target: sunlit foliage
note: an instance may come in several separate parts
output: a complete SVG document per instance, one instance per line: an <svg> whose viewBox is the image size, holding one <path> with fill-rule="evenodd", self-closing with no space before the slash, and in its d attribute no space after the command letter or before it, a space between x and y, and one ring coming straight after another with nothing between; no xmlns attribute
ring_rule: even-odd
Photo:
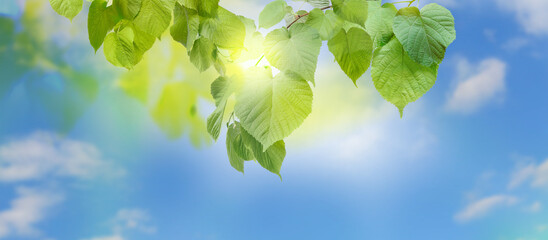
<svg viewBox="0 0 548 240"><path fill-rule="evenodd" d="M370 67L374 84L380 95L397 107L402 116L405 107L425 94L435 83L439 64L443 60L446 48L456 39L453 17L449 10L437 4L429 4L420 9L412 5L417 0L403 1L409 5L398 10L393 4L370 0L315 0L305 1L315 8L311 11L295 10L283 0L277 0L268 4L260 14L258 27L271 29L285 19L286 25L271 31L263 37L253 20L235 14L220 6L217 0L92 0L88 16L88 28L90 43L96 51L102 46L106 59L114 65L132 70L120 81L120 86L132 96L151 108L152 118L169 137L176 138L188 130L193 142L200 142L198 131L203 128L198 111L198 99L207 95L199 82L211 83L210 93L215 103L215 109L206 122L206 130L216 141L224 124L228 127L227 142L228 156L233 167L243 172L243 161L255 159L264 168L279 175L285 152L284 139L303 123L311 112L313 99L313 88L319 52L324 40L342 71L355 83ZM51 0L52 7L60 14L72 20L84 0ZM174 76L176 80L164 83L157 99L151 100L148 90L153 83L167 74ZM166 45L169 56L147 60L147 54L158 45ZM237 64L248 61L258 62L254 66L243 68ZM165 34L168 30L174 41L170 44L165 43ZM196 68L186 68L185 61L192 63ZM278 69L280 73L272 74L272 68Z"/></svg>

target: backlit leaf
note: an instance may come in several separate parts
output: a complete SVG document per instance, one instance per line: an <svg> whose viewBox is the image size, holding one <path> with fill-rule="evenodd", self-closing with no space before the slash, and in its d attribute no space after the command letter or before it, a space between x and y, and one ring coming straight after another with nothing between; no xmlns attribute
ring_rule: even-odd
<svg viewBox="0 0 548 240"><path fill-rule="evenodd" d="M219 7L217 11L217 16L213 18L201 18L200 27L200 34L205 37L213 41L218 47L226 49L237 49L245 47L243 46L246 32L245 27L240 18L231 12L221 7Z"/></svg>
<svg viewBox="0 0 548 240"><path fill-rule="evenodd" d="M261 12L259 16L259 27L265 28L269 28L277 24L284 19L286 12L287 3L283 0L274 0L276 1L271 2L265 6L265 7Z"/></svg>
<svg viewBox="0 0 548 240"><path fill-rule="evenodd" d="M72 21L73 18L82 10L83 4L83 0L49 0L50 4L55 11L59 14L67 18ZM7 1L11 1L13 0L9 0Z"/></svg>
<svg viewBox="0 0 548 240"><path fill-rule="evenodd" d="M273 173L277 174L281 178L280 172L282 165L284 159L286 154L285 145L284 141L281 140L276 142L266 149L264 149L263 145L258 141L243 128L241 128L241 132L243 139L245 143L252 151L255 158L259 163L262 167Z"/></svg>
<svg viewBox="0 0 548 240"><path fill-rule="evenodd" d="M307 80L313 82L317 63L317 60L322 43L318 33L316 30L302 23L298 23L293 25L290 29L283 28L274 30L267 35L263 44L265 52L265 56L271 65L282 71L290 70L300 75Z"/></svg>
<svg viewBox="0 0 548 240"><path fill-rule="evenodd" d="M332 10L328 10L324 13L321 9L315 9L310 12L306 24L316 29L319 33L322 40L327 40L331 39L334 35L338 33L342 26L343 20L335 14Z"/></svg>
<svg viewBox="0 0 548 240"><path fill-rule="evenodd" d="M96 52L102 44L105 38L107 33L112 29L118 20L118 16L115 8L111 6L107 8L107 0L96 0L91 3L89 10L88 17L88 29L89 39L91 44Z"/></svg>
<svg viewBox="0 0 548 240"><path fill-rule="evenodd" d="M190 53L190 61L202 72L207 70L212 65L214 60L213 57L213 53L215 50L215 46L208 38L202 37L195 41L192 49Z"/></svg>
<svg viewBox="0 0 548 240"><path fill-rule="evenodd" d="M142 2L142 0L115 0L114 2L119 10L124 19L131 20L133 20L135 17L139 12L141 8Z"/></svg>
<svg viewBox="0 0 548 240"><path fill-rule="evenodd" d="M220 134L221 126L222 128L223 119L228 98L234 93L234 86L229 78L225 77L218 77L211 85L211 94L215 100L216 110L208 117L207 122L207 129L209 133L213 138L213 139L217 140Z"/></svg>
<svg viewBox="0 0 548 240"><path fill-rule="evenodd" d="M437 70L438 66L427 67L414 62L405 52L397 38L394 38L384 46L376 49L373 58L372 71L372 77L375 87L384 98L395 105L400 110L400 116L403 116L403 110L408 103L415 101L425 94L434 84L436 80Z"/></svg>
<svg viewBox="0 0 548 240"><path fill-rule="evenodd" d="M135 65L135 57L133 39L134 41L134 34L131 28L125 28L117 32L110 32L105 39L103 48L106 59L111 63L116 66L122 67L130 69Z"/></svg>
<svg viewBox="0 0 548 240"><path fill-rule="evenodd" d="M369 35L363 30L359 28L352 28L347 31L342 28L339 33L328 42L328 46L330 51L334 56L342 70L346 73L347 76L353 80L354 84L356 84L356 80L363 75L370 65L373 50L372 45L373 43Z"/></svg>
<svg viewBox="0 0 548 240"><path fill-rule="evenodd" d="M316 8L323 8L329 6L330 2L329 0L295 0L298 1L305 2Z"/></svg>
<svg viewBox="0 0 548 240"><path fill-rule="evenodd" d="M155 37L160 37L165 30L167 29L171 22L171 15L175 4L175 0L142 0L142 3L140 11L134 20L135 26L141 30Z"/></svg>
<svg viewBox="0 0 548 240"><path fill-rule="evenodd" d="M420 10L415 7L402 8L398 12L393 25L395 35L402 44L405 50L413 60L425 66L429 66L440 63L444 57L446 49L455 39L456 35L454 23L454 19L450 11L437 4L433 3L427 5Z"/></svg>
<svg viewBox="0 0 548 240"><path fill-rule="evenodd" d="M250 148L245 144L243 139L241 126L237 121L228 127L226 141L227 154L230 162L231 166L237 170L243 173L244 171L244 161L252 160L254 157L252 152Z"/></svg>
<svg viewBox="0 0 548 240"><path fill-rule="evenodd" d="M199 29L199 16L195 10L187 8L177 3L174 9L174 22L170 30L171 35L174 40L184 45L189 52L192 47L194 42L197 37Z"/></svg>
<svg viewBox="0 0 548 240"><path fill-rule="evenodd" d="M342 18L348 21L353 22L362 26L364 25L367 18L368 12L368 0L332 0L333 8L334 12Z"/></svg>
<svg viewBox="0 0 548 240"><path fill-rule="evenodd" d="M394 35L392 26L393 24L393 20L397 13L397 9L393 4L389 3L385 3L381 8L370 15L369 16L366 22L366 29L369 34L373 40L375 47L380 47L386 44Z"/></svg>
<svg viewBox="0 0 548 240"><path fill-rule="evenodd" d="M307 116L311 113L313 96L312 91L307 81L297 74L290 71L280 72L273 80L269 73L270 69L266 69L254 68L246 79L243 89L237 94L235 110L236 115L240 120L243 127L245 129L264 146L263 151L276 142L283 139L291 134L294 130L300 126Z"/></svg>
<svg viewBox="0 0 548 240"><path fill-rule="evenodd" d="M209 17L216 17L219 6L219 0L178 0L181 4L188 8L196 10L200 16Z"/></svg>

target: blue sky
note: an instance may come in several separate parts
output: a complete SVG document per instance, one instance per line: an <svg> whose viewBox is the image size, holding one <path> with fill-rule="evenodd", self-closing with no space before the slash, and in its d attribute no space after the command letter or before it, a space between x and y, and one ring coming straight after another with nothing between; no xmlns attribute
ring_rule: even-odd
<svg viewBox="0 0 548 240"><path fill-rule="evenodd" d="M283 180L252 163L247 163L245 176L232 169L227 159L222 135L219 142L197 148L187 136L172 141L158 128L146 107L120 90L115 82L122 71L109 65L100 52L96 56L86 40L85 14L77 16L72 24L52 11L46 3L39 12L55 46L64 49L59 62L68 62L73 69L83 69L99 80L97 97L91 102L72 96L40 98L42 93L58 93L69 87L59 83L59 76L52 71L38 77L33 69L28 70L16 83L5 88L0 105L0 239L114 240L165 239L358 239L385 240L418 239L477 240L548 240L548 78L548 16L544 11L548 6L546 0L435 1L449 8L456 18L457 39L449 48L444 62L440 67L437 83L423 98L409 106L402 120L395 107L385 102L376 92L367 73L359 81L357 90L333 62L333 58L324 46L321 53L317 72L313 113L286 142L288 154L281 172ZM267 1L221 0L221 5L237 13L256 18ZM0 12L16 21L21 16L24 1L0 2ZM67 129L64 121L75 109L85 109ZM2 74L11 73L3 55L0 59ZM207 115L212 107L205 101L203 114Z"/></svg>

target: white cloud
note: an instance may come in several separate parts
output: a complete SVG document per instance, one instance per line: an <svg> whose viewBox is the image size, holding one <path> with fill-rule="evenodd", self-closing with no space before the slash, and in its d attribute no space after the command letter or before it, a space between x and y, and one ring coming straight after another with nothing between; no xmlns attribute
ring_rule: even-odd
<svg viewBox="0 0 548 240"><path fill-rule="evenodd" d="M60 178L67 177L79 179L87 179L105 174L109 176L113 174L116 176L124 172L112 166L102 159L100 151L92 144L61 137L49 132L37 132L27 137L12 140L0 146L0 182L11 183L29 182L33 180L50 181L54 183ZM63 201L62 190L58 190L48 186L40 188L32 188L15 186L17 196L12 200L10 208L0 212L0 238L15 236L38 236L41 232L33 227L47 218L49 210Z"/></svg>
<svg viewBox="0 0 548 240"><path fill-rule="evenodd" d="M9 142L0 146L0 182L14 182L41 179L54 176L64 177L89 178L95 176L100 173L111 173L120 174L121 170L115 170L104 161L99 150L92 144L60 137L54 134L46 132L37 132L27 137Z"/></svg>
<svg viewBox="0 0 548 240"><path fill-rule="evenodd" d="M458 83L455 89L450 95L449 99L446 105L447 110L460 113L471 113L476 111L500 97L501 97L505 90L506 86L505 80L506 76L506 63L496 58L491 58L482 61L477 67L472 66L465 58L458 61L457 68Z"/></svg>
<svg viewBox="0 0 548 240"><path fill-rule="evenodd" d="M496 195L488 197L472 202L468 205L461 211L454 216L455 220L462 222L466 222L483 217L495 209L499 207L507 206L511 206L517 203L518 199L516 197L507 195Z"/></svg>
<svg viewBox="0 0 548 240"><path fill-rule="evenodd" d="M150 224L150 218L147 212L141 209L120 209L117 213L114 219L115 223L115 231L119 232L127 230L136 230L145 233L152 234L156 232L156 227Z"/></svg>
<svg viewBox="0 0 548 240"><path fill-rule="evenodd" d="M38 223L45 219L48 211L63 200L63 196L61 194L51 191L47 191L23 187L18 187L16 190L17 196L11 203L10 208L7 209L0 212L0 238L3 238L15 235L18 236L33 236L39 234L39 230L35 229L33 225Z"/></svg>
<svg viewBox="0 0 548 240"><path fill-rule="evenodd" d="M502 46L502 48L508 51L514 52L519 50L527 46L530 42L530 40L526 38L522 37L514 37L516 38L512 38L505 42Z"/></svg>
<svg viewBox="0 0 548 240"><path fill-rule="evenodd" d="M112 226L112 235L89 238L84 240L123 240L127 238L123 237L131 232L143 233L148 234L154 234L157 230L156 226L151 224L151 220L149 214L144 210L135 208L133 209L122 209L117 212L114 218L109 221Z"/></svg>
<svg viewBox="0 0 548 240"><path fill-rule="evenodd" d="M518 1L512 0L495 0L501 8L507 11L513 12L515 14L518 21L522 26L527 33L536 34L548 34L548 14L546 14L546 9L548 9L548 1L544 0L522 0Z"/></svg>
<svg viewBox="0 0 548 240"><path fill-rule="evenodd" d="M526 165L518 164L518 165L512 174L508 187L509 189L513 189L520 186L528 181L532 187L548 187L548 159L539 165L535 163L531 163Z"/></svg>
<svg viewBox="0 0 548 240"><path fill-rule="evenodd" d="M96 237L88 239L85 240L122 240L126 239L119 235L113 235L111 236L106 236Z"/></svg>
<svg viewBox="0 0 548 240"><path fill-rule="evenodd" d="M533 213L537 213L541 211L543 206L542 207L542 203L540 201L536 201L526 208L526 211Z"/></svg>

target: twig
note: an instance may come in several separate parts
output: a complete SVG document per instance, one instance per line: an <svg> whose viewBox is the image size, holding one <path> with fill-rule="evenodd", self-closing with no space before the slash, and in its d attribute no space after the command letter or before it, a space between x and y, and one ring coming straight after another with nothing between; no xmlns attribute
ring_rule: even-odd
<svg viewBox="0 0 548 240"><path fill-rule="evenodd" d="M288 25L287 28L288 29L301 18L309 15L309 13L306 13L302 15L297 15L295 20ZM332 8L331 4L330 6L324 7L319 10L323 10L322 11Z"/></svg>

